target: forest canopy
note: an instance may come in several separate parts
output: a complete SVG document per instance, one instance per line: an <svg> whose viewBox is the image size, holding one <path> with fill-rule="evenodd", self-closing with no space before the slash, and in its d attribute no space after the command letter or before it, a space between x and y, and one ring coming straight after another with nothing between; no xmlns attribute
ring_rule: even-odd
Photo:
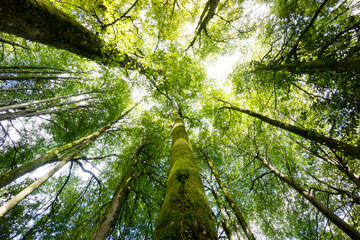
<svg viewBox="0 0 360 240"><path fill-rule="evenodd" d="M360 239L360 2L356 0L150 0L94 0L0 0L0 239L287 239Z"/></svg>

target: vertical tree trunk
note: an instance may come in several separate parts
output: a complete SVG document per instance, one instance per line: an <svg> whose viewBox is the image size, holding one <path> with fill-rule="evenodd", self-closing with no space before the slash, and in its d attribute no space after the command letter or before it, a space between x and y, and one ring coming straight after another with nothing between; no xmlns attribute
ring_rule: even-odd
<svg viewBox="0 0 360 240"><path fill-rule="evenodd" d="M153 239L155 240L174 239L187 239L208 240L217 239L217 235L214 222L201 180L201 176L194 156L193 151L186 132L184 123L180 114L179 109L175 109L174 114L175 123L172 132L172 144L170 170L167 185L166 194L159 216Z"/></svg>
<svg viewBox="0 0 360 240"><path fill-rule="evenodd" d="M104 216L101 222L91 240L105 240L112 228L117 215L118 215L121 208L129 192L129 187L130 183L136 176L133 175L135 166L137 163L137 158L145 144L145 138L134 154L129 167L123 176L121 181L111 201L111 203Z"/></svg>
<svg viewBox="0 0 360 240"><path fill-rule="evenodd" d="M246 222L246 221L237 205L230 195L224 184L222 182L219 175L215 169L211 161L206 157L206 160L209 166L225 196L230 206L233 210L239 223L246 235L249 240L255 240L255 238L251 230Z"/></svg>
<svg viewBox="0 0 360 240"><path fill-rule="evenodd" d="M282 173L275 168L263 157L259 155L251 154L253 157L257 158L262 161L265 166L267 167L274 173L283 181L289 185L293 188L304 197L327 218L344 232L351 238L355 240L360 240L360 233L339 217L331 210L321 203L318 199L288 176Z"/></svg>
<svg viewBox="0 0 360 240"><path fill-rule="evenodd" d="M257 118L263 121L276 127L281 128L288 131L305 138L325 145L331 148L342 152L347 155L355 158L360 159L360 148L340 141L327 137L321 135L313 131L306 130L292 125L275 120L269 118L260 114L253 112L249 110L243 109L236 107L229 103L232 107L225 106L221 108L229 109L241 112L246 114ZM218 100L223 102L228 103L228 102L222 100Z"/></svg>
<svg viewBox="0 0 360 240"><path fill-rule="evenodd" d="M121 119L136 106L127 111L122 115L118 118L102 128L88 136L84 138L83 142L79 145L77 149L55 166L47 173L23 190L10 200L2 206L0 208L0 217L2 217L11 209L24 199L35 190L45 182L60 169L67 163L70 161L100 135Z"/></svg>

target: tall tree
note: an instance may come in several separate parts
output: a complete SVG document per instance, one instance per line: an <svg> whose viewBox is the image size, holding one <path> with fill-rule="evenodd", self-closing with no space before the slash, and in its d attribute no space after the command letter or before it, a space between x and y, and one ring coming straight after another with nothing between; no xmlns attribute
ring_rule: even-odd
<svg viewBox="0 0 360 240"><path fill-rule="evenodd" d="M134 175L134 168L137 163L138 159L137 158L145 144L146 139L142 139L144 140L136 150L128 168L121 180L121 182L116 191L111 201L110 205L105 214L100 224L92 238L94 240L100 240L105 239L111 230L112 225L113 225L116 218L119 213L119 211L123 205L126 198L129 192L130 188L130 182L138 176Z"/></svg>
<svg viewBox="0 0 360 240"><path fill-rule="evenodd" d="M144 66L126 53L122 53L112 46L107 46L98 36L87 29L70 16L59 10L46 0L36 1L18 0L20 1L9 0L5 0L1 2L2 7L0 11L1 26L0 31L10 33L27 39L70 51L74 53L105 64L113 64L130 69L139 71L144 73L148 70Z"/></svg>
<svg viewBox="0 0 360 240"><path fill-rule="evenodd" d="M67 150L67 148L75 148L69 155L65 157L56 165L52 169L19 193L13 198L2 206L1 205L0 212L0 217L3 217L8 211L25 198L35 190L46 181L66 164L70 161L98 137L120 120L128 113L134 108L134 107L129 110L113 121L107 125L87 136L74 143L72 143L59 150ZM34 169L34 165L37 167L44 164L42 161L44 160L51 161L54 159L52 157L47 159L47 153L44 158L37 159L34 164L28 165L26 171L20 172L23 174ZM58 155L58 148L56 150L49 153L53 155Z"/></svg>
<svg viewBox="0 0 360 240"><path fill-rule="evenodd" d="M0 218L0 239L90 239L100 233L110 239L159 239L171 237L177 239L215 239L219 237L236 238L301 239L334 239L359 238L359 163L358 157L360 100L359 96L359 1L298 0L246 1L121 0L117 1L45 0L0 0L0 177L6 177L0 190L0 203L4 204L63 160L70 161L39 186L32 185L35 190ZM119 124L113 125L91 143L80 140L85 136L90 136L145 96L145 100ZM221 179L217 178L220 187L210 188L216 177L203 159L203 151L212 159ZM134 165L130 164L142 136L146 136L146 143L138 154ZM177 111L173 127L171 111L174 105L182 106L183 116ZM225 105L230 111L217 110L223 106L217 99L226 99L234 105ZM242 221L238 211L240 206L246 222ZM200 179L207 180L204 188ZM268 161L266 166L260 157Z"/></svg>
<svg viewBox="0 0 360 240"><path fill-rule="evenodd" d="M207 201L202 182L201 177L185 127L179 108L174 109L174 125L172 131L172 140L171 161L166 193L159 217L156 229L154 235L154 239L217 239L214 223L209 205Z"/></svg>

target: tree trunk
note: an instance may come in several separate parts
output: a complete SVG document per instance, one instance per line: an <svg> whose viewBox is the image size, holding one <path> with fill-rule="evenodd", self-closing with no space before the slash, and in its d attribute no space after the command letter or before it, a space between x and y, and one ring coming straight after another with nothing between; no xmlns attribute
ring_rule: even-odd
<svg viewBox="0 0 360 240"><path fill-rule="evenodd" d="M145 138L139 147L138 147L126 172L123 176L121 181L111 201L111 203L104 216L101 222L91 240L105 240L112 228L115 220L129 192L129 187L130 183L136 176L133 175L135 166L137 163L137 158L145 144Z"/></svg>
<svg viewBox="0 0 360 240"><path fill-rule="evenodd" d="M360 159L360 148L340 141L327 137L321 135L313 131L306 130L292 125L291 124L283 123L279 121L271 119L267 117L251 111L232 106L230 107L225 106L221 108L229 109L241 112L257 118L276 127L281 128L288 131L305 138L325 145L330 148L340 151L347 155L355 158ZM228 102L221 100L220 101L228 103Z"/></svg>
<svg viewBox="0 0 360 240"><path fill-rule="evenodd" d="M66 111L73 111L80 108L84 108L88 106L81 105L76 107L64 109L51 110L47 111L39 111L42 110L72 104L81 102L97 98L95 97L88 97L90 98L86 98L70 102L56 103L49 105L38 107L33 108L29 108L24 110L13 112L11 112L0 114L0 121L5 120L10 120L15 119L21 117L29 117L42 115L49 114L58 113Z"/></svg>
<svg viewBox="0 0 360 240"><path fill-rule="evenodd" d="M122 53L113 47L107 46L98 36L87 29L70 16L61 11L45 0L0 0L0 31L12 34L26 39L69 51L83 57L108 65L112 65L126 68L132 70L137 70L141 73L149 73L152 71L144 66L126 53Z"/></svg>
<svg viewBox="0 0 360 240"><path fill-rule="evenodd" d="M53 80L58 79L64 81L64 80L73 79L82 79L79 77L68 77L50 76L25 76L1 75L0 78L1 81L38 81L49 80Z"/></svg>
<svg viewBox="0 0 360 240"><path fill-rule="evenodd" d="M201 180L201 176L197 165L195 159L193 151L186 132L184 123L180 114L179 109L175 109L174 114L175 123L172 132L172 144L170 168L165 198L160 212L153 238L155 240L174 239L190 239L205 240L217 239L217 235L214 222Z"/></svg>
<svg viewBox="0 0 360 240"><path fill-rule="evenodd" d="M317 10L312 18L310 22L302 32L298 39L296 41L294 45L290 51L290 54L296 58L297 58L296 54L299 43L301 42L305 35L312 26L314 23L319 14L324 7L328 0L324 0L320 7Z"/></svg>
<svg viewBox="0 0 360 240"><path fill-rule="evenodd" d="M70 161L85 148L91 143L93 139L89 139L84 142L73 152L67 157L65 158L48 172L47 173L24 189L14 197L10 200L0 207L0 217L2 217L10 210L40 186L45 182L54 174L60 169L67 163Z"/></svg>
<svg viewBox="0 0 360 240"><path fill-rule="evenodd" d="M82 143L88 139L92 138L97 132L94 133L57 148L48 152L42 156L31 162L26 163L18 167L0 175L0 188L1 188L12 182L18 178L40 167L53 162L58 161L58 154L64 151L72 148ZM127 111L114 121L108 125L104 127L105 129L104 131L110 127L115 123L127 115L135 106ZM101 132L101 129L97 130Z"/></svg>
<svg viewBox="0 0 360 240"><path fill-rule="evenodd" d="M233 199L232 198L229 193L225 186L222 182L219 175L215 169L211 161L206 157L206 160L209 166L225 196L231 208L232 208L239 223L246 235L249 240L255 240L255 238L251 230L245 220L240 210Z"/></svg>
<svg viewBox="0 0 360 240"><path fill-rule="evenodd" d="M82 139L84 139L77 149L55 166L47 173L27 187L1 207L0 208L0 217L2 217L11 209L18 203L24 199L35 190L45 182L63 166L70 161L100 135L121 119L135 107L133 107L118 118L99 130Z"/></svg>
<svg viewBox="0 0 360 240"><path fill-rule="evenodd" d="M56 97L44 99L32 101L27 102L23 103L10 105L2 107L0 107L0 111L7 111L7 110L23 108L36 104L42 103L49 102L66 98L72 97L79 96L91 93L89 92L85 93L82 93L70 95Z"/></svg>
<svg viewBox="0 0 360 240"><path fill-rule="evenodd" d="M213 187L212 183L210 183L210 189L214 197L216 204L218 207L220 211L220 213L223 219L223 221L221 221L222 226L229 240L235 240L232 234L231 224L228 218L220 200L218 196L218 195Z"/></svg>
<svg viewBox="0 0 360 240"><path fill-rule="evenodd" d="M285 70L296 73L304 74L319 73L332 71L341 72L352 72L357 71L360 67L360 57L353 57L345 60L335 61L326 62L322 60L317 60L305 62L298 62L290 63L275 65L261 65L256 67L254 71L276 71Z"/></svg>
<svg viewBox="0 0 360 240"><path fill-rule="evenodd" d="M293 188L304 197L327 218L349 236L350 238L358 240L360 239L360 233L357 231L347 223L340 218L331 210L321 203L318 199L288 176L282 173L275 168L263 157L255 154L250 154L255 158L257 158L262 161L265 166L266 166L282 180Z"/></svg>

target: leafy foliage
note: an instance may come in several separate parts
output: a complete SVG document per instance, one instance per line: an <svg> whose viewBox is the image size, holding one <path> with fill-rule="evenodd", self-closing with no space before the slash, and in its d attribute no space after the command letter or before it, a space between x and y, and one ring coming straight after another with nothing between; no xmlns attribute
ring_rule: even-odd
<svg viewBox="0 0 360 240"><path fill-rule="evenodd" d="M222 107L233 105L321 135L359 147L360 125L359 33L360 7L357 1L312 0L270 1L198 1L176 0L168 1L108 0L86 1L51 0L52 4L66 13L101 38L108 48L131 57L143 66L157 70L143 74L139 69L100 65L79 56L5 33L0 34L0 174L32 161L50 150L90 134L114 120L135 104L140 103L126 117L114 125L26 199L0 218L0 239L90 239L100 223L122 178L142 140L146 138L146 143L139 153L130 190L110 232L109 239L151 239L153 234L165 194L171 147L172 110L176 105L180 107L202 176L207 197L216 220L219 237L232 239L246 236L204 159L210 158L229 192L257 239L344 239L348 236L292 187L284 182L255 156L263 156L278 170L300 185L356 230L360 231L359 224L360 198L359 159L273 126L251 116ZM2 205L43 174L56 163L49 164L27 174L0 190L0 201ZM238 55L238 61L230 74L215 80L206 74L211 61L229 55ZM225 220L230 222L231 236L225 234L224 227ZM77 146L59 154L59 158L68 156ZM207 7L213 5L214 13Z"/></svg>

